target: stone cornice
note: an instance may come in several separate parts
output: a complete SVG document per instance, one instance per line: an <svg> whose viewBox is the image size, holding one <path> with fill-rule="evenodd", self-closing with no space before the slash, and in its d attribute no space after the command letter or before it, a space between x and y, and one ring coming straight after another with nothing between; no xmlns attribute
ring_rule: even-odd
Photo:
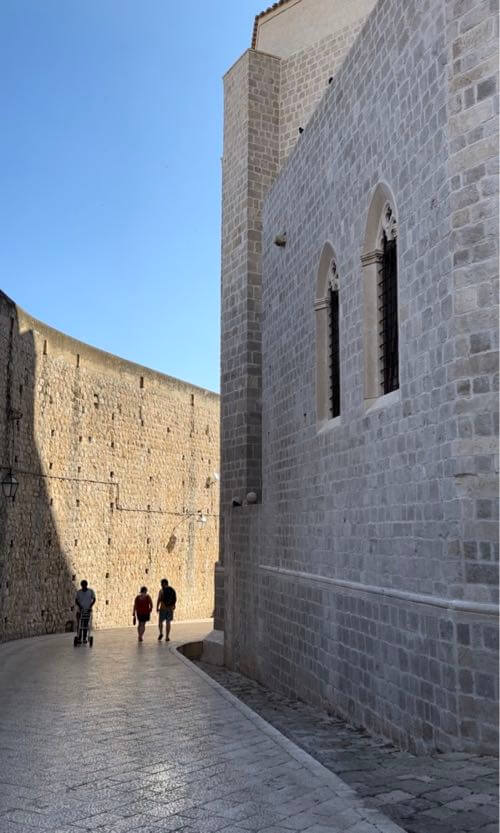
<svg viewBox="0 0 500 833"><path fill-rule="evenodd" d="M383 256L383 252L378 249L374 250L374 251L361 255L361 262L363 267L373 264L378 264L382 263Z"/></svg>
<svg viewBox="0 0 500 833"><path fill-rule="evenodd" d="M479 602L472 600L452 599L424 594L415 593L394 588L365 584L358 582L334 578L268 565L259 565L259 570L292 579L298 579L306 583L319 584L328 588L332 586L364 593L368 593L422 605L437 607L460 612L493 616L498 616L499 610L498 605Z"/></svg>

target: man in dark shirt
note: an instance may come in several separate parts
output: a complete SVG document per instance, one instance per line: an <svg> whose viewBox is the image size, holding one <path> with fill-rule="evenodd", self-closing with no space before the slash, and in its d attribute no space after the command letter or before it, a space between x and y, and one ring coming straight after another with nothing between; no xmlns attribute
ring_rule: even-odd
<svg viewBox="0 0 500 833"><path fill-rule="evenodd" d="M177 599L175 590L169 586L168 579L162 579L159 593L157 601L157 611L159 614L159 633L158 640L163 639L163 621L166 625L166 632L165 639L169 642L169 637L173 615Z"/></svg>

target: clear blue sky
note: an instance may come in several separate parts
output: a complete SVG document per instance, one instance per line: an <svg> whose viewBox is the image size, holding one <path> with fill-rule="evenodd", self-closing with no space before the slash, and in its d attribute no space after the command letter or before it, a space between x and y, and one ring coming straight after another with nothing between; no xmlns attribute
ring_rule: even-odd
<svg viewBox="0 0 500 833"><path fill-rule="evenodd" d="M0 7L0 288L32 315L74 337L115 354L213 390L219 387L220 201L220 158L222 151L222 75L249 45L254 16L269 3L251 0L194 0L190 3L171 0L2 0Z"/></svg>

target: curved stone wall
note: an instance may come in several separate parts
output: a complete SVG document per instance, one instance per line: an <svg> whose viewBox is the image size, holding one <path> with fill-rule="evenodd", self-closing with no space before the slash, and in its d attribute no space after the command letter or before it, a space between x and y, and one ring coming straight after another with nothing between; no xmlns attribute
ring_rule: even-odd
<svg viewBox="0 0 500 833"><path fill-rule="evenodd" d="M74 621L74 595L81 579L85 577L96 592L95 627L130 625L133 598L143 583L156 595L161 577L167 577L178 593L177 619L209 618L213 611L213 575L218 546L218 481L212 476L219 468L219 395L112 356L74 340L33 319L0 292L0 452L1 478L11 465L19 484L15 502L0 497L0 640L64 630ZM203 525L196 520L200 511L207 519Z"/></svg>

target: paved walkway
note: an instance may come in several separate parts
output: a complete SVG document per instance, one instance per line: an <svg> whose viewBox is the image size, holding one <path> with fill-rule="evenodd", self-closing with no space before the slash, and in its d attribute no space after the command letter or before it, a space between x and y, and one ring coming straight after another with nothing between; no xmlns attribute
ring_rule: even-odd
<svg viewBox="0 0 500 833"><path fill-rule="evenodd" d="M0 653L0 833L82 833L86 831L105 833L157 833L180 830L184 833L248 833L253 830L268 833L401 833L401 829L375 808L367 807L352 789L292 743L165 644L157 642L154 627L149 627L144 644L137 644L133 629L96 632L94 648L73 648L71 633L3 644ZM211 628L207 625L174 626L174 636L183 641L199 639Z"/></svg>
<svg viewBox="0 0 500 833"><path fill-rule="evenodd" d="M266 720L346 782L371 806L379 807L408 833L498 833L498 759L469 753L450 753L416 757L349 725L345 721L315 710L301 702L290 700L241 675L226 669L200 664L202 668Z"/></svg>

